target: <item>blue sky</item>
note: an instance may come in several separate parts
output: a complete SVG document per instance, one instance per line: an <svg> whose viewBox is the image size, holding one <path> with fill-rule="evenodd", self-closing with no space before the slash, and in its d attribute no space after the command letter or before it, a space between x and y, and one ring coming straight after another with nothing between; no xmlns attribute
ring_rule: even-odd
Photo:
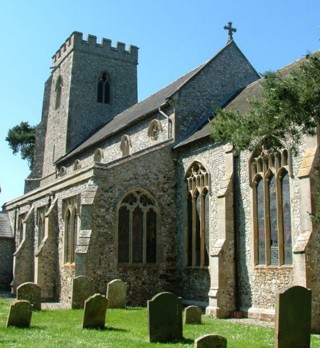
<svg viewBox="0 0 320 348"><path fill-rule="evenodd" d="M5 139L9 129L23 121L28 121L32 126L40 123L44 82L49 76L52 56L73 31L83 32L85 39L88 34L96 35L99 42L104 37L112 40L114 46L117 41L139 46L138 84L139 100L143 99L209 59L227 43L227 33L222 29L230 20L237 29L233 39L259 73L278 69L320 48L320 0L229 0L225 1L209 0L59 0L52 1L42 0L1 0L0 27L2 49L0 59L0 157L1 161L0 174L0 205L23 194L24 180L29 174L27 162L20 159L20 155L13 155Z"/></svg>

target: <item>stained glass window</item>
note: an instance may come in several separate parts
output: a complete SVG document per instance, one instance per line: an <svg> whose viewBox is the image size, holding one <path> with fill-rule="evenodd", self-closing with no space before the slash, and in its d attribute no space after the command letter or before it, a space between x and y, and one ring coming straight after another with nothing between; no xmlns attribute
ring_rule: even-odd
<svg viewBox="0 0 320 348"><path fill-rule="evenodd" d="M118 212L118 263L136 263L140 264L147 263L157 263L157 222L158 210L152 197L148 193L137 190L125 196L120 205Z"/></svg>
<svg viewBox="0 0 320 348"><path fill-rule="evenodd" d="M289 164L289 154L288 150L268 150L264 149L252 157L250 165L252 183L254 195L254 232L256 240L256 246L255 251L256 255L255 260L258 265L273 266L292 265L292 247L291 224L291 218Z"/></svg>
<svg viewBox="0 0 320 348"><path fill-rule="evenodd" d="M281 181L282 195L281 193L282 201L283 226L283 234L284 254L284 264L292 264L292 245L291 226L291 222L290 199L289 174L286 172L282 177Z"/></svg>
<svg viewBox="0 0 320 348"><path fill-rule="evenodd" d="M256 201L257 203L257 218L258 240L258 263L261 264L265 264L266 261L265 256L265 248L266 244L265 242L264 221L264 196L263 181L260 177L256 185L257 197Z"/></svg>

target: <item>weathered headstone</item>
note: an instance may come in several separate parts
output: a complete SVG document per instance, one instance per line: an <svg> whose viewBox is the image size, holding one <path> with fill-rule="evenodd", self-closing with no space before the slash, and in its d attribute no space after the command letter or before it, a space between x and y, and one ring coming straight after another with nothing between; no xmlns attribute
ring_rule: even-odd
<svg viewBox="0 0 320 348"><path fill-rule="evenodd" d="M78 276L73 279L72 293L71 308L74 309L80 309L84 308L84 303L86 299L87 299L94 294L93 285L91 279L83 275L79 276Z"/></svg>
<svg viewBox="0 0 320 348"><path fill-rule="evenodd" d="M197 306L192 305L187 307L186 307L184 311L184 323L187 324L200 324L201 322L201 317L202 313L201 308Z"/></svg>
<svg viewBox="0 0 320 348"><path fill-rule="evenodd" d="M32 306L30 302L25 300L17 300L11 304L7 321L6 327L13 326L18 327L22 327L26 328L30 327L30 325L32 314Z"/></svg>
<svg viewBox="0 0 320 348"><path fill-rule="evenodd" d="M225 337L218 335L213 334L209 334L200 337L195 340L195 344L194 347L197 348L226 348L227 346L227 340Z"/></svg>
<svg viewBox="0 0 320 348"><path fill-rule="evenodd" d="M308 289L301 286L294 286L282 292L277 294L276 303L275 334L275 348L300 347L310 347L311 321L311 290Z"/></svg>
<svg viewBox="0 0 320 348"><path fill-rule="evenodd" d="M152 300L147 301L148 309L148 320L149 342L171 342L183 339L182 338L182 302L181 298L172 293L168 292L164 292L158 294L152 298Z"/></svg>
<svg viewBox="0 0 320 348"><path fill-rule="evenodd" d="M100 294L95 294L88 298L85 302L84 307L83 328L98 328L103 329L105 326L106 311L108 306L108 299L104 296Z"/></svg>
<svg viewBox="0 0 320 348"><path fill-rule="evenodd" d="M21 284L17 289L17 299L20 300L25 300L30 302L33 307L34 310L41 310L41 287L38 285L32 282L28 282Z"/></svg>
<svg viewBox="0 0 320 348"><path fill-rule="evenodd" d="M115 279L108 283L107 288L106 297L109 299L108 308L125 308L126 306L127 285L125 282L120 279Z"/></svg>

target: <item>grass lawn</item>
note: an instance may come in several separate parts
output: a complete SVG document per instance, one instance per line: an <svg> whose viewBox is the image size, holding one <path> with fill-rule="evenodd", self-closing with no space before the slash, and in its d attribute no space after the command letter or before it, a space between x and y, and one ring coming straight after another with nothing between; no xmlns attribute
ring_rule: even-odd
<svg viewBox="0 0 320 348"><path fill-rule="evenodd" d="M111 309L107 310L106 323L106 328L102 330L82 329L83 310L62 310L33 312L31 327L27 329L11 328L5 328L10 302L6 299L0 299L0 347L64 347L91 347L95 348L102 347L136 348L145 347L194 347L194 340L204 334L215 333L226 337L228 341L228 348L261 348L274 346L274 328L241 324L225 320L203 317L203 323L196 325L184 325L183 330L184 339L180 342L163 344L148 342L147 321L147 312L146 308ZM320 336L312 335L312 348L320 347Z"/></svg>

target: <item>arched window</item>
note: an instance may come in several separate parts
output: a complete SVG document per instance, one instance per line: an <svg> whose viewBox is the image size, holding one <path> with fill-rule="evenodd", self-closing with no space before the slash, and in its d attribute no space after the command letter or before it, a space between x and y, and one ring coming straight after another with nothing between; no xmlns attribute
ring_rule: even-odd
<svg viewBox="0 0 320 348"><path fill-rule="evenodd" d="M126 135L124 135L121 139L120 148L122 152L122 156L127 156L131 154L132 143L131 142L130 136Z"/></svg>
<svg viewBox="0 0 320 348"><path fill-rule="evenodd" d="M155 264L157 261L157 243L158 209L153 198L150 194L143 190L138 189L127 194L122 200L118 209L118 263L137 264Z"/></svg>
<svg viewBox="0 0 320 348"><path fill-rule="evenodd" d="M157 140L160 134L163 130L162 125L160 121L156 119L155 119L151 121L148 128L148 137L152 139L153 140Z"/></svg>
<svg viewBox="0 0 320 348"><path fill-rule="evenodd" d="M77 238L78 220L76 204L74 199L71 199L65 202L64 227L64 263L70 263L70 264L75 262L75 254L77 243Z"/></svg>
<svg viewBox="0 0 320 348"><path fill-rule="evenodd" d="M61 100L62 90L63 83L61 75L59 75L56 82L55 89L55 97L56 95L55 104L55 109L57 109L59 108L61 104Z"/></svg>
<svg viewBox="0 0 320 348"><path fill-rule="evenodd" d="M98 103L109 104L110 102L110 85L109 78L106 72L103 72L100 76L98 80L97 93L97 101Z"/></svg>
<svg viewBox="0 0 320 348"><path fill-rule="evenodd" d="M187 266L198 267L208 266L209 262L209 202L209 174L202 164L198 162L194 162L187 172L186 179L188 193L187 198L187 222L188 220L187 229Z"/></svg>
<svg viewBox="0 0 320 348"><path fill-rule="evenodd" d="M253 192L253 211L255 247L255 264L260 265L275 266L288 265L292 264L291 216L290 197L290 187L289 174L290 170L288 158L289 154L287 149L279 150L267 150L263 149L253 155L250 161L250 165L251 171L250 175Z"/></svg>

